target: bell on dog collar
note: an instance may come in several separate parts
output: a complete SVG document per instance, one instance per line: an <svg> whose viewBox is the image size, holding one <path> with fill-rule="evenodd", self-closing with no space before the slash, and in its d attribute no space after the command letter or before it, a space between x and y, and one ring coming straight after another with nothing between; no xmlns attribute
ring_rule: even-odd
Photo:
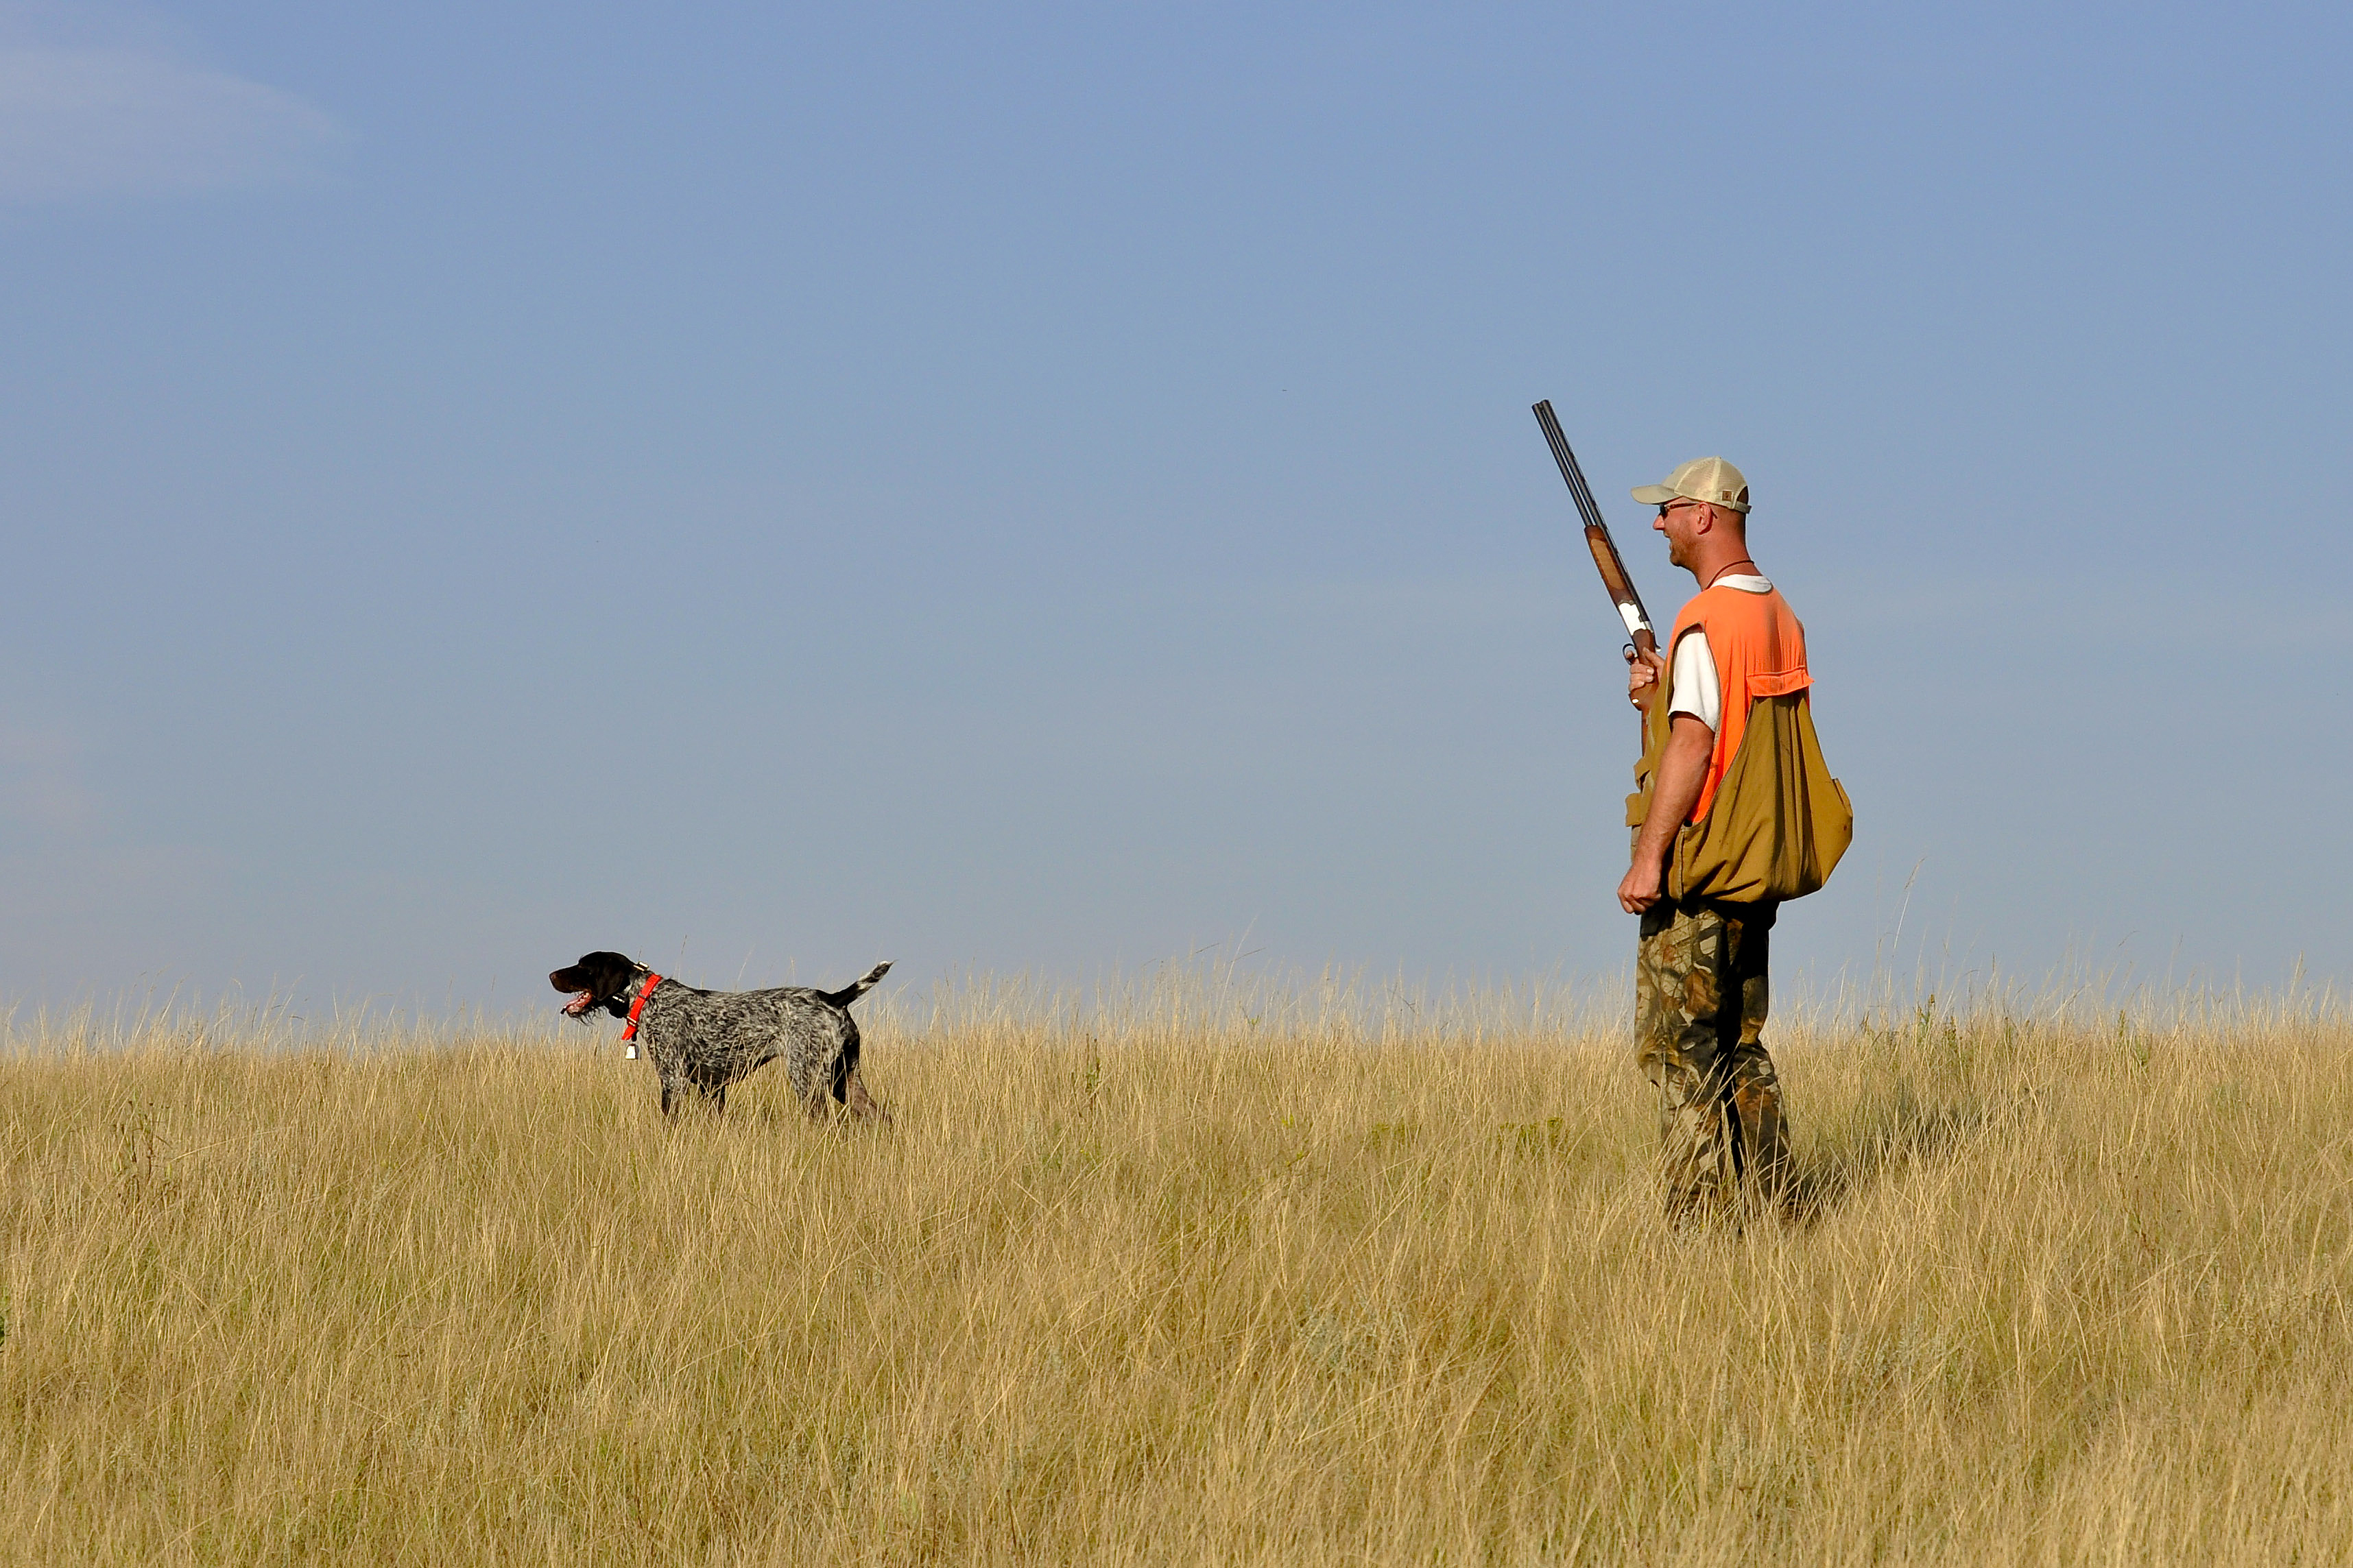
<svg viewBox="0 0 2353 1568"><path fill-rule="evenodd" d="M636 1059L638 1055L638 1048L634 1043L628 1046L626 1051L626 1059Z"/></svg>

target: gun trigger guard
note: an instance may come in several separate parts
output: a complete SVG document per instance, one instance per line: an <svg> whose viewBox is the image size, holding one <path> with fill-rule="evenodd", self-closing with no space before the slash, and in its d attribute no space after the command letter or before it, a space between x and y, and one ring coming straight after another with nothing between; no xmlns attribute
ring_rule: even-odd
<svg viewBox="0 0 2353 1568"><path fill-rule="evenodd" d="M1630 665L1636 660L1638 651L1635 644L1630 640L1622 645L1621 655L1625 661Z"/></svg>

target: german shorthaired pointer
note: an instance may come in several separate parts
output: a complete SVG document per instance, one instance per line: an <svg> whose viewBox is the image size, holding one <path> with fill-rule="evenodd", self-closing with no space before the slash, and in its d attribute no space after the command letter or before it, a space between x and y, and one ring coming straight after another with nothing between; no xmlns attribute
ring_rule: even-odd
<svg viewBox="0 0 2353 1568"><path fill-rule="evenodd" d="M579 1019L599 1007L628 1021L624 1039L641 1036L660 1078L662 1111L673 1116L687 1088L699 1089L714 1110L723 1110L726 1089L773 1059L783 1059L794 1090L813 1117L824 1113L826 1094L861 1120L889 1121L887 1112L869 1096L859 1073L860 1034L847 1007L881 980L892 964L881 963L848 988L829 993L797 986L737 994L701 991L663 976L616 952L596 952L549 975L554 989L577 994L563 1012Z"/></svg>

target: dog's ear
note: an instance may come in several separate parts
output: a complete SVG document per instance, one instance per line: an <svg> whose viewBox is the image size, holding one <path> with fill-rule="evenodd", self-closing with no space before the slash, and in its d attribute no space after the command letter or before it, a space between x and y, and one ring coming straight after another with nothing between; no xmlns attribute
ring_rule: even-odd
<svg viewBox="0 0 2353 1568"><path fill-rule="evenodd" d="M583 955L576 967L594 977L595 986L600 995L623 990L632 982L638 968L634 962L621 952L601 951Z"/></svg>

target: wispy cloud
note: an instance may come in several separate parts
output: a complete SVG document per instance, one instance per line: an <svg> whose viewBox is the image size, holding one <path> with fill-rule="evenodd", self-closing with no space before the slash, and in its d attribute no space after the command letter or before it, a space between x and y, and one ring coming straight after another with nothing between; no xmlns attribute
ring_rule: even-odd
<svg viewBox="0 0 2353 1568"><path fill-rule="evenodd" d="M93 196L199 193L319 179L342 132L330 115L292 94L203 64L151 29L128 39L56 38L53 27L27 26L33 14L12 8L0 12L0 201L25 202Z"/></svg>

